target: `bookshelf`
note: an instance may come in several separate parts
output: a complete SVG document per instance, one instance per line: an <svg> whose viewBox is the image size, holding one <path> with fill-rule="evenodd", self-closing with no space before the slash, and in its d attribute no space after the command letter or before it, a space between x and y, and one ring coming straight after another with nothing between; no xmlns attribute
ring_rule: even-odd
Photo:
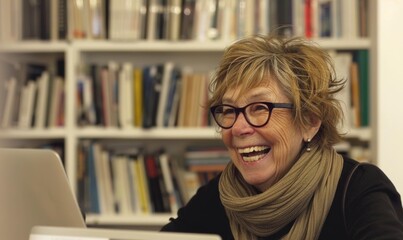
<svg viewBox="0 0 403 240"><path fill-rule="evenodd" d="M171 61L180 67L192 67L194 71L207 72L213 70L225 48L232 42L228 40L214 40L200 41L194 40L180 41L158 40L149 41L145 40L131 41L114 41L102 39L72 39L68 41L48 41L30 40L9 43L0 47L0 51L9 54L24 55L53 59L62 55L65 61L65 114L64 126L59 128L33 129L11 129L4 132L3 137L18 142L24 142L28 145L35 141L53 141L62 142L64 146L64 161L67 174L74 192L77 193L77 164L78 147L81 141L94 140L107 144L112 142L131 143L135 146L139 146L154 150L162 146L170 149L169 151L182 153L188 144L203 145L221 145L219 134L214 127L194 128L158 128L144 129L135 127L127 128L109 127L79 126L76 119L77 107L76 102L78 66L82 64L106 64L111 60L121 63L127 62L140 66ZM159 214L129 215L87 214L87 223L93 225L144 225L157 227L166 223L172 214ZM356 38L312 38L313 41L326 50L344 51L368 50L372 53L373 43L371 38ZM377 147L373 144L374 140L374 125L367 127L351 128L346 135L346 139L358 139L369 144L371 151ZM341 144L340 149L348 149L349 145ZM371 76L371 82L376 81L374 76ZM373 112L375 106L370 105Z"/></svg>

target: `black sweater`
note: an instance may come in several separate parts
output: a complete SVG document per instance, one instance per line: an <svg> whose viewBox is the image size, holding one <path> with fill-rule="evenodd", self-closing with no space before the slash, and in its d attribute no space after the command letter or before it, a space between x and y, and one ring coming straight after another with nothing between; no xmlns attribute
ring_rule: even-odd
<svg viewBox="0 0 403 240"><path fill-rule="evenodd" d="M400 196L391 182L379 168L375 166L366 164L359 167L351 179L346 196L345 207L346 221L348 233L345 230L342 207L343 192L349 174L357 163L350 159L345 159L341 175L332 205L321 231L319 239L352 239L356 240L361 239L403 239L403 212ZM187 232L202 233L211 233L220 235L224 239L234 239L230 229L229 222L219 196L218 184L219 180L219 176L200 188L187 205L178 211L178 218L172 220L160 230L164 231ZM288 233L293 223L291 223L272 236L268 236L263 239L279 239L287 233Z"/></svg>

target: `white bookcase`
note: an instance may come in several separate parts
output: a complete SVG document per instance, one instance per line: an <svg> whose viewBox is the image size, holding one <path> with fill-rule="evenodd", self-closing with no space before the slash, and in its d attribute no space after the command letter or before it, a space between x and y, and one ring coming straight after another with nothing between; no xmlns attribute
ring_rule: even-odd
<svg viewBox="0 0 403 240"><path fill-rule="evenodd" d="M110 60L121 62L130 62L141 66L158 62L172 61L180 67L190 66L196 71L208 71L215 68L225 48L231 42L169 42L165 41L124 43L104 41L74 41L70 43L50 42L46 43L40 42L27 42L11 44L5 51L18 54L64 55L65 59L66 78L65 113L65 127L40 130L26 130L12 129L4 132L9 139L26 143L38 141L63 141L65 148L65 163L66 171L74 191L76 191L77 146L80 140L87 139L94 139L108 141L120 141L141 142L145 144L159 146L168 144L170 146L182 147L193 141L202 144L209 142L220 143L220 136L214 128L157 128L146 130L137 128L121 129L114 127L107 128L99 127L78 127L76 121L76 105L75 101L76 87L76 70L79 63L92 63L105 64ZM167 222L170 214L159 214L157 215L123 216L115 215L88 215L86 221L90 224L115 225L137 225L160 226ZM371 39L314 39L322 48L329 50L351 50L366 49L371 50ZM373 128L350 129L347 137L358 138L365 141L369 141L372 149L372 134Z"/></svg>
<svg viewBox="0 0 403 240"><path fill-rule="evenodd" d="M80 140L87 139L95 139L109 141L128 141L156 147L166 144L179 148L193 142L201 144L220 143L220 136L214 128L157 128L146 130L135 128L128 129L89 127L78 127L75 119L76 111L76 68L79 63L106 63L110 60L121 62L129 62L139 65L153 64L171 61L180 66L190 66L196 71L209 71L215 68L223 51L230 43L218 41L204 42L191 41L181 42L157 41L121 42L80 40L69 42L30 42L14 43L4 48L0 46L0 50L5 52L28 55L49 56L63 55L65 59L66 88L65 103L65 126L61 128L56 128L40 130L8 130L2 135L16 144L33 145L37 141L63 141L65 148L65 168L74 192L76 189L77 147ZM385 90L375 91L372 86L382 89L384 79L378 82L377 78L383 77L385 72L384 68L376 71L378 63L386 57L377 52L384 49L378 43L388 42L382 37L378 42L378 32L375 28L375 24L371 23L371 37L366 39L312 39L326 50L354 50L365 49L370 51L371 60L370 75L371 97L377 101L370 102L371 118L371 127L349 130L347 138L358 138L364 141L368 141L373 161L393 174L392 180L400 181L397 188L401 191L403 184L386 157L394 156L397 150L388 148L380 142L386 138L385 133L393 137L395 133L388 128L389 123L384 119L388 111L379 111L379 108L387 104L397 104L394 98L388 97ZM112 225L133 225L158 227L166 223L171 214L157 214L155 215L123 216L115 215L87 215L87 223L91 224ZM381 1L375 1L371 6L371 14L375 11L375 4L382 5ZM401 142L401 135L395 135L394 142ZM394 1L389 0L384 3L390 8ZM385 23L374 18L373 22L378 21L382 23L379 27L384 27ZM377 19L379 14L386 19L385 12L377 13ZM373 59L379 56L383 57L378 61ZM383 113L382 117L377 116L376 113ZM387 89L392 89L388 81ZM381 6L377 6L378 11L382 10ZM397 128L401 126L395 121ZM379 132L386 129L387 133ZM385 154L386 150L390 154Z"/></svg>

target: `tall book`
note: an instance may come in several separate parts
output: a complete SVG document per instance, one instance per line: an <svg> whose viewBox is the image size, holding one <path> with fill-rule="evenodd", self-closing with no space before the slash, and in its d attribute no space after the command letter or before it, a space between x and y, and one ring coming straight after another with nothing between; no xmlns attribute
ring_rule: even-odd
<svg viewBox="0 0 403 240"><path fill-rule="evenodd" d="M134 126L137 127L141 127L143 124L143 74L142 70L143 69L137 68L133 70L133 90L134 98L133 96L134 105L133 103L134 111Z"/></svg>
<svg viewBox="0 0 403 240"><path fill-rule="evenodd" d="M358 64L359 78L360 100L361 122L361 126L366 127L364 126L369 126L370 119L369 118L370 95L369 70L369 55L368 50L358 50L355 55L355 60Z"/></svg>
<svg viewBox="0 0 403 240"><path fill-rule="evenodd" d="M352 53L338 53L333 55L335 65L335 69L337 78L346 80L346 83L344 87L340 92L336 93L336 97L340 102L343 113L343 124L339 126L339 130L343 133L347 133L351 129L353 116L352 118L351 95L351 87L350 70L352 62Z"/></svg>
<svg viewBox="0 0 403 240"><path fill-rule="evenodd" d="M10 127L12 123L13 114L13 110L16 108L17 88L17 80L15 77L11 77L5 84L5 89L6 94L4 107L3 110L1 122L1 127L4 128Z"/></svg>
<svg viewBox="0 0 403 240"><path fill-rule="evenodd" d="M161 90L158 104L158 108L156 118L156 126L159 127L163 127L164 125L164 120L166 113L166 107L168 103L168 98L169 90L171 86L172 78L172 73L174 66L173 62L168 62L164 64L163 71L161 87Z"/></svg>

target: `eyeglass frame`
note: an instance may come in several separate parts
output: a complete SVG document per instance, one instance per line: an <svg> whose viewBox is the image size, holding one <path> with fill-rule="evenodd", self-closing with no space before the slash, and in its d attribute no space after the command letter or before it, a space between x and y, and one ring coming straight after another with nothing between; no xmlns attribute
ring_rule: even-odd
<svg viewBox="0 0 403 240"><path fill-rule="evenodd" d="M214 119L218 126L224 129L228 129L232 128L234 124L235 124L240 113L242 113L243 114L245 119L251 126L259 128L264 126L267 125L271 117L273 109L276 108L293 109L294 105L291 103L283 103L263 102L255 102L247 104L243 107L238 108L228 104L221 104L210 107L210 111ZM268 107L269 115L265 123L257 125L251 123L249 119L248 120L248 116L245 112L246 108L254 104L263 104L267 106ZM215 111L218 107L223 107L221 106L225 106L233 108L235 112L235 117L233 123L228 127L224 127L218 122L216 118Z"/></svg>

